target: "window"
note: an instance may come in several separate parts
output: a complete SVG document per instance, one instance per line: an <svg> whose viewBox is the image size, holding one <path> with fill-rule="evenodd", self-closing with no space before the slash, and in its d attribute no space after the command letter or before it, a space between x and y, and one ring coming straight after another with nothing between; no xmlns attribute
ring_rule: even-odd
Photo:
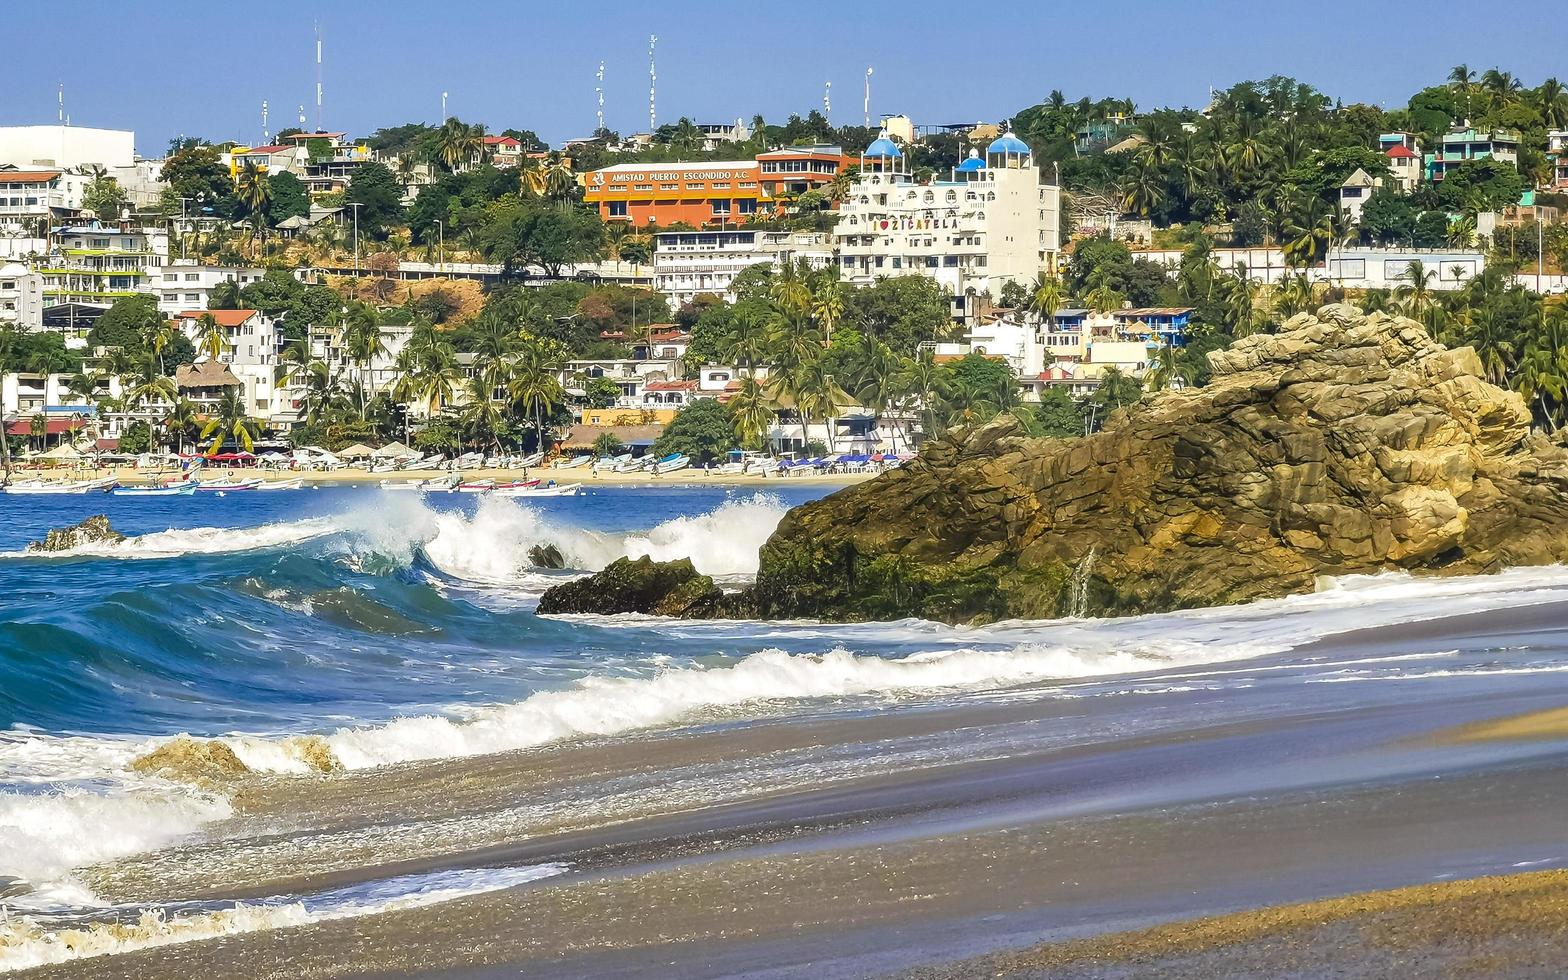
<svg viewBox="0 0 1568 980"><path fill-rule="evenodd" d="M179 282L179 274L175 273L165 273L163 276L163 281L168 282Z"/></svg>
<svg viewBox="0 0 1568 980"><path fill-rule="evenodd" d="M628 206L626 201L612 201L608 203L608 216L614 218L623 218L628 216Z"/></svg>
<svg viewBox="0 0 1568 980"><path fill-rule="evenodd" d="M184 282L200 282L200 273L186 273L184 276Z"/></svg>
<svg viewBox="0 0 1568 980"><path fill-rule="evenodd" d="M743 215L750 215L756 212L757 201L750 199L743 199L737 202L739 213Z"/></svg>
<svg viewBox="0 0 1568 980"><path fill-rule="evenodd" d="M728 199L714 199L710 201L712 212L716 216L731 214L731 201Z"/></svg>

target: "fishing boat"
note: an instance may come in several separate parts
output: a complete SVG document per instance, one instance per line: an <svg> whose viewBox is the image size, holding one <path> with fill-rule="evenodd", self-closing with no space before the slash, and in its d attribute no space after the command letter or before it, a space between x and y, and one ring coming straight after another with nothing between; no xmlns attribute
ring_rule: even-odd
<svg viewBox="0 0 1568 980"><path fill-rule="evenodd" d="M653 460L650 455L638 458L626 458L615 466L614 472L621 473L626 473L639 472L646 468Z"/></svg>
<svg viewBox="0 0 1568 980"><path fill-rule="evenodd" d="M487 492L502 496L519 495L535 490L540 486L541 480L535 479L528 481L516 481L494 484Z"/></svg>
<svg viewBox="0 0 1568 980"><path fill-rule="evenodd" d="M557 460L553 468L560 469L573 468L587 464L594 458L592 455L580 455L569 459Z"/></svg>
<svg viewBox="0 0 1568 980"><path fill-rule="evenodd" d="M455 475L449 475L428 479L421 482L416 486L423 492L452 492L462 481L462 477Z"/></svg>
<svg viewBox="0 0 1568 980"><path fill-rule="evenodd" d="M282 491L303 489L303 478L294 478L289 480L279 481L263 481L253 489L261 491Z"/></svg>
<svg viewBox="0 0 1568 980"><path fill-rule="evenodd" d="M458 484L456 488L456 492L467 493L483 493L492 490L496 485L494 479L484 479L476 481L468 482Z"/></svg>
<svg viewBox="0 0 1568 980"><path fill-rule="evenodd" d="M575 496L583 486L580 482L575 484L559 485L552 484L540 486L497 487L493 492L498 496L542 497Z"/></svg>
<svg viewBox="0 0 1568 980"><path fill-rule="evenodd" d="M196 489L205 492L248 491L257 489L264 482L260 477L247 480L235 480L199 481Z"/></svg>
<svg viewBox="0 0 1568 980"><path fill-rule="evenodd" d="M132 486L116 487L110 491L111 495L116 496L143 497L184 496L193 495L198 487L194 481L167 485Z"/></svg>
<svg viewBox="0 0 1568 980"><path fill-rule="evenodd" d="M652 471L657 474L671 473L688 468L691 464L691 458L676 452L662 458L652 466Z"/></svg>
<svg viewBox="0 0 1568 980"><path fill-rule="evenodd" d="M91 492L111 490L117 483L115 479L60 482L35 480L12 484L2 488L6 494L31 495L51 495L84 494Z"/></svg>

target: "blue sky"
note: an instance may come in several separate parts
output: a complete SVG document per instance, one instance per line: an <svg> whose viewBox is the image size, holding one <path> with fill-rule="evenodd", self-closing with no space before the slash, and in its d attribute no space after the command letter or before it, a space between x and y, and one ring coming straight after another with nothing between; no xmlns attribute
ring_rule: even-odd
<svg viewBox="0 0 1568 980"><path fill-rule="evenodd" d="M313 20L320 20L326 47L324 124L359 134L405 121L439 121L442 90L449 92L448 113L491 126L533 128L551 142L589 134L595 122L594 71L606 62L606 125L624 133L647 127L647 35L658 33L660 122L688 115L710 122L761 113L772 121L821 106L824 80L832 80L834 121L860 119L864 68L874 66L872 112L906 112L922 123L1002 118L1060 88L1069 96L1131 96L1139 106L1203 104L1209 89L1274 72L1295 75L1338 98L1395 105L1460 61L1478 70L1498 64L1533 85L1546 75L1568 76L1568 58L1563 58L1560 3L1506 0L1452 10L1329 0L1310 5L1231 0L1079 0L1075 2L804 0L778 4L608 0L562 3L473 0L311 3L286 0L247 6L179 0L125 4L106 17L97 3L69 0L6 12L13 59L5 68L0 124L47 123L56 117L56 85L63 80L73 124L135 129L141 152L154 155L175 134L250 140L260 137L260 103L269 100L273 130L295 124L300 103L314 122Z"/></svg>

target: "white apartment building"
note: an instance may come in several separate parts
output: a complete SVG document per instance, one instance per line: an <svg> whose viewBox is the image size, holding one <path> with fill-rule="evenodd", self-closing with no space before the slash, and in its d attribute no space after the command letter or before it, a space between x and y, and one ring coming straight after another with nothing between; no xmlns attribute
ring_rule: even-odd
<svg viewBox="0 0 1568 980"><path fill-rule="evenodd" d="M41 328L43 305L43 277L24 264L16 262L0 262L0 326L14 326L29 330Z"/></svg>
<svg viewBox="0 0 1568 980"><path fill-rule="evenodd" d="M57 169L22 169L0 165L0 228L30 233L39 233L53 221L79 209L86 178L65 173Z"/></svg>
<svg viewBox="0 0 1568 980"><path fill-rule="evenodd" d="M149 267L149 289L157 295L159 311L171 317L184 311L205 309L209 306L213 290L222 283L233 283L242 287L258 281L263 277L265 270L257 268L241 268L198 265L193 261L177 261L171 264Z"/></svg>
<svg viewBox="0 0 1568 980"><path fill-rule="evenodd" d="M737 299L730 287L739 273L754 265L767 264L778 267L787 262L805 261L813 268L827 267L835 262L833 237L830 233L751 230L743 229L734 231L667 232L656 235L653 260L654 286L676 308L690 302L699 294L717 295L729 303Z"/></svg>
<svg viewBox="0 0 1568 980"><path fill-rule="evenodd" d="M0 127L0 165L10 164L22 168L69 169L96 165L108 169L131 166L135 161L134 132L86 127L52 124L48 125Z"/></svg>
<svg viewBox="0 0 1568 980"><path fill-rule="evenodd" d="M1338 193L1341 211L1345 214L1350 224L1359 225L1362 210L1366 202L1377 188L1377 182L1361 168L1357 168L1340 187Z"/></svg>
<svg viewBox="0 0 1568 980"><path fill-rule="evenodd" d="M274 374L283 340L282 328L257 310L212 310L198 309L178 312L174 317L175 324L200 349L201 317L211 315L224 333L224 347L217 360L238 382L248 414L268 424L284 406L274 382ZM202 353L193 367L176 376L177 383L188 390L184 393L204 411L211 411L222 397L221 385L199 384L193 382L213 380L223 372L208 364L207 354Z"/></svg>
<svg viewBox="0 0 1568 980"><path fill-rule="evenodd" d="M161 228L136 228L126 225L93 223L59 229L55 234L50 253L42 261L45 300L50 305L72 302L108 307L117 299L140 293L153 292L153 269L168 263L168 230Z"/></svg>
<svg viewBox="0 0 1568 980"><path fill-rule="evenodd" d="M1568 187L1568 129L1554 129L1547 132L1548 149L1547 154L1553 166L1552 187L1557 188Z"/></svg>
<svg viewBox="0 0 1568 980"><path fill-rule="evenodd" d="M861 159L861 175L847 193L835 231L842 281L864 286L884 277L919 275L934 279L950 296L954 318L972 322L981 306L981 296L998 297L1006 283L1031 284L1059 249L1060 189L1042 184L1029 147L1010 132L991 143L983 158L975 154L952 172L949 179L920 184L909 174L903 152L885 135L873 142Z"/></svg>

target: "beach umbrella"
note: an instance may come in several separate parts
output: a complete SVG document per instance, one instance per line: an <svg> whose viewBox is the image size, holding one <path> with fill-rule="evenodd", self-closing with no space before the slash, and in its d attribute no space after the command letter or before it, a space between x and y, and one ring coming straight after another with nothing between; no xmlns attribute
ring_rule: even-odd
<svg viewBox="0 0 1568 980"><path fill-rule="evenodd" d="M336 453L336 456L341 459L356 459L369 457L373 456L375 451L369 447L362 444L356 444Z"/></svg>
<svg viewBox="0 0 1568 980"><path fill-rule="evenodd" d="M81 453L67 444L62 444L42 454L39 458L54 461L77 461L83 458Z"/></svg>
<svg viewBox="0 0 1568 980"><path fill-rule="evenodd" d="M376 450L371 454L374 458L385 459L417 458L420 454L413 451L408 447L400 442L395 441Z"/></svg>

